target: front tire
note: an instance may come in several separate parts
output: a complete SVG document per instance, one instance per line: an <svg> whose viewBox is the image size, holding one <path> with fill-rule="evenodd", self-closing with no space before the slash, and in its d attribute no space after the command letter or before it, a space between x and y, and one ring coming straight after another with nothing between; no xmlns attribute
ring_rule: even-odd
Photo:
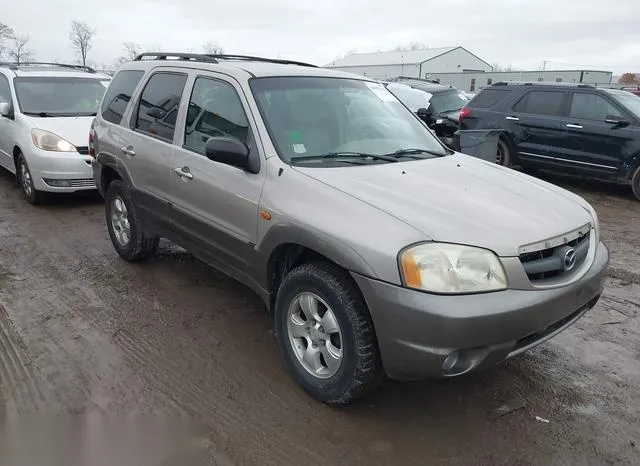
<svg viewBox="0 0 640 466"><path fill-rule="evenodd" d="M631 181L632 191L636 199L640 200L640 167L638 167L635 172L633 176Z"/></svg>
<svg viewBox="0 0 640 466"><path fill-rule="evenodd" d="M109 184L105 197L105 206L106 220L110 237L113 245L120 257L129 262L135 262L143 260L153 255L158 248L159 238L146 232L136 212L128 187L122 181L116 180Z"/></svg>
<svg viewBox="0 0 640 466"><path fill-rule="evenodd" d="M275 323L279 344L288 367L296 380L306 392L319 401L336 406L348 404L374 390L382 380L384 375L373 323L363 298L349 275L338 267L327 263L307 263L295 268L286 275L281 284L277 294L275 309Z"/></svg>
<svg viewBox="0 0 640 466"><path fill-rule="evenodd" d="M40 191L35 188L32 175L23 154L19 154L16 165L16 177L21 192L25 200L32 205L36 205L41 203L45 200L46 196L44 192Z"/></svg>

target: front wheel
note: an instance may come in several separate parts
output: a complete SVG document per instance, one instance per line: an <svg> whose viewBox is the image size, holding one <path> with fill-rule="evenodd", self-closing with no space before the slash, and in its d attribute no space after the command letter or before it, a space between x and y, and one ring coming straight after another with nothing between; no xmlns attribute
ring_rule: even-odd
<svg viewBox="0 0 640 466"><path fill-rule="evenodd" d="M45 193L36 189L34 185L33 178L25 158L24 155L20 154L17 161L16 168L16 174L18 185L23 196L27 202L34 205L42 203L45 199Z"/></svg>
<svg viewBox="0 0 640 466"><path fill-rule="evenodd" d="M636 199L640 200L640 167L638 167L635 172L632 178L631 184L633 193L635 195Z"/></svg>
<svg viewBox="0 0 640 466"><path fill-rule="evenodd" d="M297 267L286 275L277 293L275 312L276 328L279 344L287 364L294 377L304 390L319 401L332 405L346 405L374 390L383 378L382 364L372 321L362 296L349 275L337 267L327 263L308 263Z"/></svg>
<svg viewBox="0 0 640 466"><path fill-rule="evenodd" d="M159 238L146 232L137 214L128 187L122 182L117 180L110 183L105 195L106 220L110 237L113 245L120 257L131 262L140 261L154 254L159 244Z"/></svg>

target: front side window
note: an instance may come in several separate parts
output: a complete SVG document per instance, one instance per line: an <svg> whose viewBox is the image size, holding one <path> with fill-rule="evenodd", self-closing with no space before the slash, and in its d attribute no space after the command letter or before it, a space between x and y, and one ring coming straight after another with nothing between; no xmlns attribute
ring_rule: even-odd
<svg viewBox="0 0 640 466"><path fill-rule="evenodd" d="M432 108L435 113L446 113L459 110L467 104L468 100L459 90L452 90L434 94L431 100Z"/></svg>
<svg viewBox="0 0 640 466"><path fill-rule="evenodd" d="M514 107L514 111L522 113L526 113L535 115L552 116L557 116L561 115L564 96L565 92L549 91L532 91L525 95Z"/></svg>
<svg viewBox="0 0 640 466"><path fill-rule="evenodd" d="M134 128L150 135L169 141L173 140L178 109L187 78L186 74L159 72L151 76L142 93L135 118Z"/></svg>
<svg viewBox="0 0 640 466"><path fill-rule="evenodd" d="M120 124L121 120L133 93L138 84L144 75L144 71L134 70L124 70L117 73L111 82L106 92L102 103L101 112L103 118L108 121L115 124Z"/></svg>
<svg viewBox="0 0 640 466"><path fill-rule="evenodd" d="M250 85L264 121L281 158L287 162L328 161L341 154L349 154L362 157L361 161L345 163L350 166L360 163L384 163L395 157L374 157L416 148L418 153L411 156L399 156L398 160L433 157L447 155L447 151L413 113L409 110L382 84L355 79L319 77L266 77L251 79Z"/></svg>
<svg viewBox="0 0 640 466"><path fill-rule="evenodd" d="M0 74L0 103L12 103L11 93L9 81L5 76Z"/></svg>
<svg viewBox="0 0 640 466"><path fill-rule="evenodd" d="M95 116L106 89L105 83L101 79L93 78L65 77L16 77L14 81L16 95L20 110L24 114L32 116L52 117Z"/></svg>
<svg viewBox="0 0 640 466"><path fill-rule="evenodd" d="M571 118L604 122L607 116L619 116L620 112L610 103L600 95L588 93L574 93L571 105L570 114Z"/></svg>
<svg viewBox="0 0 640 466"><path fill-rule="evenodd" d="M620 104L624 107L632 114L638 119L640 119L640 96L625 90L609 89L605 91L610 95Z"/></svg>
<svg viewBox="0 0 640 466"><path fill-rule="evenodd" d="M194 85L188 108L184 140L184 146L198 153L204 154L207 140L211 137L232 137L249 144L249 124L240 99L234 87L228 83L208 78L197 78Z"/></svg>

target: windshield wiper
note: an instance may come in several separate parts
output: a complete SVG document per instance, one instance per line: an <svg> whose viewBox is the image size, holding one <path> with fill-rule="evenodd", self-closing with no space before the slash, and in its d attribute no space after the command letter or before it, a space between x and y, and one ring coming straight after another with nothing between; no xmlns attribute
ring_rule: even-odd
<svg viewBox="0 0 640 466"><path fill-rule="evenodd" d="M294 157L290 159L293 162L316 160L347 158L355 159L364 159L368 158L378 160L383 160L391 162L398 162L397 158L392 155L381 155L358 152L351 152L346 151L342 152L330 152L319 155Z"/></svg>
<svg viewBox="0 0 640 466"><path fill-rule="evenodd" d="M44 112L23 112L23 114L30 116L49 117L56 117L67 116L67 114L55 113L50 112L46 112L42 111Z"/></svg>
<svg viewBox="0 0 640 466"><path fill-rule="evenodd" d="M428 154L440 157L446 155L447 152L443 153L426 149L409 148L405 149L401 149L389 154L385 154L385 156L398 157L414 156L420 154ZM422 157L413 157L416 158L424 158Z"/></svg>

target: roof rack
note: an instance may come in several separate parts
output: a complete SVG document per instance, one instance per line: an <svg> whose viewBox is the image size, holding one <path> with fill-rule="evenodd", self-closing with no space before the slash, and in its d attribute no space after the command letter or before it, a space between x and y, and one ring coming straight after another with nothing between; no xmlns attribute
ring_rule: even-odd
<svg viewBox="0 0 640 466"><path fill-rule="evenodd" d="M4 66L9 68L13 70L17 70L21 67L40 66L48 66L66 68L86 71L92 73L97 72L92 67L75 64L71 64L48 62L0 62L0 66Z"/></svg>
<svg viewBox="0 0 640 466"><path fill-rule="evenodd" d="M578 83L562 82L540 81L535 82L525 81L500 81L491 85L494 86L505 86L514 85L537 86L560 86L569 87L590 88L594 88L596 87L590 84Z"/></svg>
<svg viewBox="0 0 640 466"><path fill-rule="evenodd" d="M146 52L138 55L133 61L140 61L144 59L166 60L171 58L179 60L183 60L210 63L217 63L221 60L253 61L303 66L312 67L318 67L315 65L297 61L281 59L273 59L255 56L228 54L207 54L185 53Z"/></svg>
<svg viewBox="0 0 640 466"><path fill-rule="evenodd" d="M414 77L400 76L395 77L397 78L391 78L390 80L398 81L399 80L417 81L422 82L434 84L438 84L442 85L442 83L441 82L436 80L426 79Z"/></svg>

